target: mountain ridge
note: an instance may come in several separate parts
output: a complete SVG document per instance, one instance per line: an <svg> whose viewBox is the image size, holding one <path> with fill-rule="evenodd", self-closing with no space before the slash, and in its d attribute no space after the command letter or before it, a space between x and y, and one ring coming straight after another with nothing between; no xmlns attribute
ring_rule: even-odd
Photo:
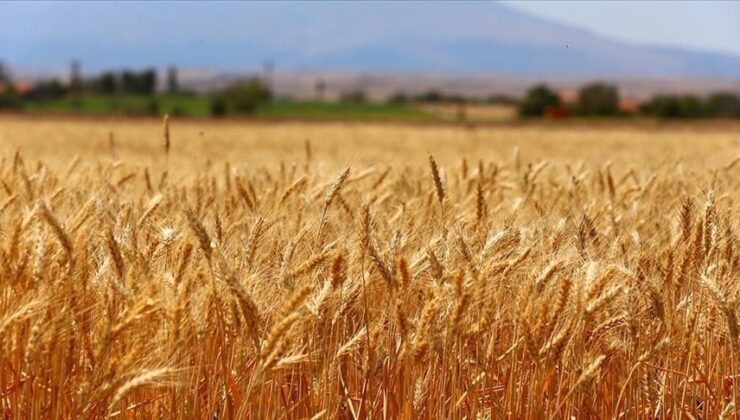
<svg viewBox="0 0 740 420"><path fill-rule="evenodd" d="M272 61L280 68L289 71L339 70L350 71L416 71L458 73L488 73L593 77L672 76L740 78L740 55L671 47L637 45L531 15L499 3L360 3L223 3L217 8L197 3L180 4L176 9L165 3L138 5L120 3L111 5L89 4L79 8L48 5L48 13L58 13L76 19L76 27L65 32L53 21L47 33L60 32L61 36L44 38L44 34L26 34L19 22L0 32L0 58L19 68L64 68L69 60L78 58L90 72L112 67L177 66L225 71L260 67L263 62ZM114 28L128 25L122 34Z"/></svg>

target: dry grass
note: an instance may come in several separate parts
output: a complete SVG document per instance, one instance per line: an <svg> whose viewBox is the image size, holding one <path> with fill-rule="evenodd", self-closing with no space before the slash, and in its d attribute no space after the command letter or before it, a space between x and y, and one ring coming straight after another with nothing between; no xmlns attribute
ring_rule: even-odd
<svg viewBox="0 0 740 420"><path fill-rule="evenodd" d="M508 121L516 120L517 112L516 106L512 105L498 104L466 104L463 111L464 113L465 121L476 123L484 123ZM456 121L460 116L461 109L458 105L452 104L441 104L437 105L426 105L421 107L426 111L449 121Z"/></svg>
<svg viewBox="0 0 740 420"><path fill-rule="evenodd" d="M290 125L277 126L171 122L164 140L161 123L118 123L12 120L0 119L0 230L0 412L3 418L382 418L559 418L732 417L738 404L738 248L736 196L740 188L740 167L734 164L740 138L730 131L687 130L505 128L473 131L392 126Z"/></svg>

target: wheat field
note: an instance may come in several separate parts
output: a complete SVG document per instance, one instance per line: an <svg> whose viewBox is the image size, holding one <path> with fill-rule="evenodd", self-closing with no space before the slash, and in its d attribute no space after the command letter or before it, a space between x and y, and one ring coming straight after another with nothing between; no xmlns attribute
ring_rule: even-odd
<svg viewBox="0 0 740 420"><path fill-rule="evenodd" d="M390 125L171 121L166 129L161 121L78 121L2 117L0 125L0 418L659 418L734 418L740 386L737 307L740 258L736 200L740 187L740 135L732 127L520 126L475 129Z"/></svg>

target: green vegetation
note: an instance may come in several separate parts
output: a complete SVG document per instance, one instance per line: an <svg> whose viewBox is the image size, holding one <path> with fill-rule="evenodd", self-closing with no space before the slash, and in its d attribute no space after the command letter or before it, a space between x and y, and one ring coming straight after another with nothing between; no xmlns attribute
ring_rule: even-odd
<svg viewBox="0 0 740 420"><path fill-rule="evenodd" d="M235 81L219 90L206 93L189 92L181 89L176 66L167 69L163 86L157 89L157 69L106 71L90 77L83 77L78 63L74 63L69 83L54 79L35 81L32 85L14 82L7 68L0 61L0 110L35 114L148 116L215 117L245 116L264 119L404 121L419 122L450 120L448 110L439 111L441 107L453 106L457 122L475 122L482 112L476 106L493 104L516 105L519 115L526 118L537 117L560 119L572 116L589 118L634 116L639 115L655 118L740 118L740 96L733 92L720 92L704 97L689 95L659 95L641 104L633 100L621 100L616 86L600 82L591 83L582 87L576 96L565 96L544 84L535 85L519 100L503 95L494 95L487 98L475 98L434 90L413 94L398 92L382 103L369 100L364 90L350 90L340 93L337 102L323 101L326 85L322 80L317 81L315 100L304 101L287 99L275 99L270 87L262 78L254 77Z"/></svg>
<svg viewBox="0 0 740 420"><path fill-rule="evenodd" d="M388 102L401 103L413 102L431 104L479 104L502 105L517 105L517 98L504 94L494 94L484 98L473 98L462 95L447 93L433 89L417 94L407 94L399 91L388 98ZM351 92L343 96L346 97L359 94L365 96L361 91L357 92Z"/></svg>
<svg viewBox="0 0 740 420"><path fill-rule="evenodd" d="M57 80L40 81L22 95L16 93L13 82L0 62L0 108L34 114L87 115L159 116L164 114L192 117L215 117L244 116L266 119L351 120L399 121L424 121L439 120L438 116L425 111L413 104L402 102L376 103L367 101L363 91L350 92L342 96L339 102L275 100L269 87L259 78L251 78L235 82L218 91L207 94L198 94L181 91L177 78L177 69L171 66L166 73L166 92L156 93L156 73L152 68L141 71L124 70L104 72L95 77L83 78L75 66L72 83L64 84Z"/></svg>
<svg viewBox="0 0 740 420"><path fill-rule="evenodd" d="M525 97L520 103L518 108L520 116L527 117L533 117L544 116L548 109L560 106L560 100L557 93L544 84L540 84L535 86L528 91Z"/></svg>
<svg viewBox="0 0 740 420"><path fill-rule="evenodd" d="M17 109L22 105L22 99L13 88L8 88L1 93L0 94L0 110L4 109L8 109L12 110Z"/></svg>
<svg viewBox="0 0 740 420"><path fill-rule="evenodd" d="M638 110L636 105L621 107L618 87L605 83L597 82L583 86L578 93L577 100L569 105L562 104L559 95L543 83L531 88L519 103L518 108L520 117L540 117L563 118L572 115L591 118L596 117L623 117L635 115L664 119L695 118L740 118L740 95L732 92L717 92L705 97L690 95L658 95L640 105Z"/></svg>
<svg viewBox="0 0 740 420"><path fill-rule="evenodd" d="M100 93L125 93L134 94L151 95L155 92L156 84L156 72L153 68L139 72L131 71L113 72L111 71L105 72L98 77L87 80L84 84L85 89Z"/></svg>
<svg viewBox="0 0 740 420"><path fill-rule="evenodd" d="M740 118L740 97L732 93L716 93L705 99L691 95L660 95L643 104L641 108L641 112L647 115L660 118L707 118L711 117L720 118Z"/></svg>
<svg viewBox="0 0 740 420"><path fill-rule="evenodd" d="M619 114L619 96L617 88L614 86L602 83L593 83L585 86L580 89L578 99L578 103L575 110L579 115L586 116L614 116Z"/></svg>
<svg viewBox="0 0 740 420"><path fill-rule="evenodd" d="M211 100L206 97L181 94L170 94L157 96L112 94L110 95L98 94L85 95L66 97L60 99L37 101L24 101L22 110L31 113L103 115L121 115L138 116L167 114L185 116L209 116Z"/></svg>
<svg viewBox="0 0 740 420"><path fill-rule="evenodd" d="M15 109L19 107L21 103L21 99L14 88L8 71L4 64L0 61L0 110L5 109Z"/></svg>
<svg viewBox="0 0 740 420"><path fill-rule="evenodd" d="M544 84L540 84L531 88L520 102L518 109L520 117L541 117L545 116L562 118L572 114L589 117L615 116L620 114L619 105L619 95L616 87L599 82L586 85L579 90L576 103L567 108L563 103L558 93Z"/></svg>
<svg viewBox="0 0 740 420"><path fill-rule="evenodd" d="M256 118L273 119L342 120L404 121L417 122L439 120L437 116L409 104L388 103L334 102L280 100L260 104L250 112L228 112L214 113L214 107L218 104L219 98L182 94L165 94L156 96L130 95L89 95L42 101L24 101L21 111L38 114L55 114L66 115L75 114L99 116L112 115L139 116L170 114L176 116L200 117L238 115L248 115Z"/></svg>
<svg viewBox="0 0 740 420"><path fill-rule="evenodd" d="M227 87L215 95L211 107L211 114L214 116L221 116L229 114L244 115L254 114L258 108L267 104L271 101L272 95L269 89L260 79L253 78L243 83L238 83Z"/></svg>

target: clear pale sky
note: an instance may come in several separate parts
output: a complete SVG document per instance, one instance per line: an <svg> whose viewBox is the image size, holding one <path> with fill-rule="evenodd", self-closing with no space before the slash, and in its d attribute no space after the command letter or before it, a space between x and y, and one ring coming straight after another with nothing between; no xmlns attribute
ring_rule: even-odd
<svg viewBox="0 0 740 420"><path fill-rule="evenodd" d="M504 4L522 11L544 18L585 28L594 32L622 40L643 44L703 49L740 54L740 1L548 1L519 1L503 0Z"/></svg>

